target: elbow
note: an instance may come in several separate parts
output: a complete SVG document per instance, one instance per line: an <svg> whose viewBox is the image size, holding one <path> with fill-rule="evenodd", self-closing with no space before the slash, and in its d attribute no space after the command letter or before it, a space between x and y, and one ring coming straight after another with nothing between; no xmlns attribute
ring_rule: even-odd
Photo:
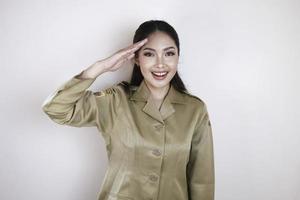
<svg viewBox="0 0 300 200"><path fill-rule="evenodd" d="M55 109L54 109L49 105L45 104L44 106L44 103L41 107L43 112L53 121L58 124L62 125L66 124L69 120L71 115L72 115L72 112L59 112Z"/></svg>

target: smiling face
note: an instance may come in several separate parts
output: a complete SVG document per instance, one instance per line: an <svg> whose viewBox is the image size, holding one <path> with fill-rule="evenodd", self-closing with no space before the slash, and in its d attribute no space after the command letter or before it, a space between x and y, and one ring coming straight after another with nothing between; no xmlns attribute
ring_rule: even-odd
<svg viewBox="0 0 300 200"><path fill-rule="evenodd" d="M170 36L163 32L158 31L153 33L147 37L149 41L142 47L138 53L138 57L135 61L140 67L141 72L148 87L153 90L161 89L163 90L169 87L169 83L175 74L177 70L178 60L179 56L178 55L178 50L174 41Z"/></svg>

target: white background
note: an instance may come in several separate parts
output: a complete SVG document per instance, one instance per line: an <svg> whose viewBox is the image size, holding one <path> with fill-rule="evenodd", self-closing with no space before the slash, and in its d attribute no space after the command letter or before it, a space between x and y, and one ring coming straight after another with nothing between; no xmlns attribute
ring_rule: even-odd
<svg viewBox="0 0 300 200"><path fill-rule="evenodd" d="M131 44L134 32L142 22L151 19L162 19L172 24L179 34L181 45L181 55L178 70L190 91L204 100L208 106L214 135L216 178L216 200L300 200L300 130L300 87L300 8L298 0L259 0L161 1L87 1L29 0L25 1L1 0L0 7L1 102L0 107L1 134L0 143L0 200L24 200L96 200L107 165L107 160L104 141L96 128L78 128L59 125L50 120L42 111L41 106L46 97L67 80L96 61L106 57L120 49ZM128 80L133 66L128 62L122 69L113 73L107 73L97 79L90 89L99 90L121 80Z"/></svg>

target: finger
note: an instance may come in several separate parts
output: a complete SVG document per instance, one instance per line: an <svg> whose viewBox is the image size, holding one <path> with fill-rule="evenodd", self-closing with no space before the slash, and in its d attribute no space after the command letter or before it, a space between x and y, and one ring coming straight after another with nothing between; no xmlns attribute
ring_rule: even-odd
<svg viewBox="0 0 300 200"><path fill-rule="evenodd" d="M130 55L127 59L128 60L130 60L135 57L135 54L134 53Z"/></svg>
<svg viewBox="0 0 300 200"><path fill-rule="evenodd" d="M139 42L134 44L132 48L128 50L128 53L132 53L138 50L148 42L148 39L147 38Z"/></svg>
<svg viewBox="0 0 300 200"><path fill-rule="evenodd" d="M122 61L123 59L124 61L132 59L135 55L134 53L130 53L126 54L126 55L122 57Z"/></svg>
<svg viewBox="0 0 300 200"><path fill-rule="evenodd" d="M135 43L125 48L118 51L117 54L117 59L121 59L120 58L131 54L135 52L136 51L147 42L148 42L148 40L146 37L145 39Z"/></svg>
<svg viewBox="0 0 300 200"><path fill-rule="evenodd" d="M134 54L131 54L128 56L118 60L114 66L118 68L119 67L125 62L133 58L134 56Z"/></svg>
<svg viewBox="0 0 300 200"><path fill-rule="evenodd" d="M122 54L124 55L118 57L115 62L115 66L116 65L121 62L123 62L130 59L129 57L133 56L131 55L133 54L134 57L134 53L127 53L126 54Z"/></svg>
<svg viewBox="0 0 300 200"><path fill-rule="evenodd" d="M120 51L117 55L117 59L124 57L126 57L131 54L138 50L138 48L136 47L133 48L132 46L130 49Z"/></svg>
<svg viewBox="0 0 300 200"><path fill-rule="evenodd" d="M136 48L137 47L138 48L142 46L148 42L148 38L146 38L134 44Z"/></svg>
<svg viewBox="0 0 300 200"><path fill-rule="evenodd" d="M127 47L126 51L129 52L135 51L145 44L146 43L148 42L148 38L146 38L142 40L133 44L128 47Z"/></svg>

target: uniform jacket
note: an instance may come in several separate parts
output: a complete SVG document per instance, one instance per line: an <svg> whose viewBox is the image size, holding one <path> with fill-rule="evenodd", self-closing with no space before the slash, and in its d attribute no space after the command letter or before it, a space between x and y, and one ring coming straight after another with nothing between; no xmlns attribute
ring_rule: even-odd
<svg viewBox="0 0 300 200"><path fill-rule="evenodd" d="M171 85L159 111L151 98L150 92L144 81L137 87L130 86L123 81L113 85L109 88L94 92L87 89L96 79L80 79L77 74L70 79L45 100L42 106L43 110L55 123L77 127L96 126L105 140L108 159L108 167L98 195L98 200L214 200L214 164L212 131L206 105L200 98L187 93L182 93L178 91Z"/></svg>

